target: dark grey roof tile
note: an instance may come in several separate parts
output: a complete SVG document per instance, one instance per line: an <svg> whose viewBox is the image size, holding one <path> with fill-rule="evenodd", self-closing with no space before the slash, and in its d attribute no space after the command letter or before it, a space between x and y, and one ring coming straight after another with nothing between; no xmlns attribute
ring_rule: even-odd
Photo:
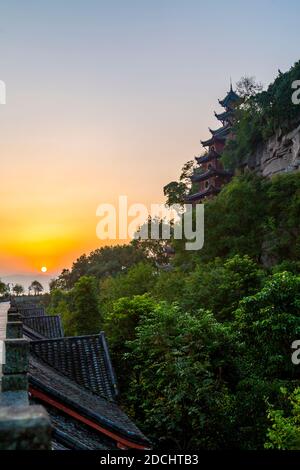
<svg viewBox="0 0 300 470"><path fill-rule="evenodd" d="M109 400L115 400L117 395L117 386L104 335L105 334L101 333L99 335L95 335L76 337L70 337L31 341L30 346L31 353L47 364L88 390Z"/></svg>
<svg viewBox="0 0 300 470"><path fill-rule="evenodd" d="M29 328L40 335L41 338L34 338L32 339L52 338L56 338L64 336L62 324L61 319L59 315L48 316L44 315L45 316L41 316L23 317L23 326L26 334L26 327Z"/></svg>

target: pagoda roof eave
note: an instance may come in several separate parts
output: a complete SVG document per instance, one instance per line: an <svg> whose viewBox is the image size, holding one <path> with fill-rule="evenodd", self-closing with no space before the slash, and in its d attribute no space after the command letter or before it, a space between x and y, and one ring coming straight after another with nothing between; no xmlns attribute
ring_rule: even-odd
<svg viewBox="0 0 300 470"><path fill-rule="evenodd" d="M229 126L224 126L226 127L223 127L214 132L213 136L209 139L205 141L201 141L202 146L206 147L207 146L211 145L217 141L219 141L224 142L231 129Z"/></svg>
<svg viewBox="0 0 300 470"><path fill-rule="evenodd" d="M230 110L217 114L219 113L214 112L215 117L220 121L224 121L233 116L233 110L229 109Z"/></svg>
<svg viewBox="0 0 300 470"><path fill-rule="evenodd" d="M214 150L210 150L209 152L204 155L203 155L199 157L195 157L196 160L198 164L204 163L216 158L217 159L218 159L222 156L219 153Z"/></svg>
<svg viewBox="0 0 300 470"><path fill-rule="evenodd" d="M226 139L226 137L219 137L213 136L213 137L205 141L200 141L203 147L206 147L212 145L216 142L224 142Z"/></svg>
<svg viewBox="0 0 300 470"><path fill-rule="evenodd" d="M233 174L226 170L216 169L217 168L212 168L207 171L203 173L197 174L192 175L191 180L194 182L199 182L207 179L213 176L228 176L229 178Z"/></svg>
<svg viewBox="0 0 300 470"><path fill-rule="evenodd" d="M215 188L214 186L210 186L210 187L204 190L186 197L185 201L188 202L192 202L203 199L204 198L212 194L218 194L216 193L220 192L221 188Z"/></svg>
<svg viewBox="0 0 300 470"><path fill-rule="evenodd" d="M223 100L218 100L220 105L225 108L226 108L230 107L230 103L232 103L236 102L240 100L240 97L233 91L232 86L230 90L227 94Z"/></svg>
<svg viewBox="0 0 300 470"><path fill-rule="evenodd" d="M209 130L213 136L221 135L226 134L230 131L230 126L226 125L227 126L222 126L222 127L215 130L213 130L209 128Z"/></svg>

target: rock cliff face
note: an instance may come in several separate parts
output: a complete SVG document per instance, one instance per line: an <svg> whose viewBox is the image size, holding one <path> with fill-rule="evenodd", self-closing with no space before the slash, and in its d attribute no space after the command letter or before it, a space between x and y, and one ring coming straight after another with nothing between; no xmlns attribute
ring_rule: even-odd
<svg viewBox="0 0 300 470"><path fill-rule="evenodd" d="M281 130L280 130L264 144L258 146L255 152L250 157L247 162L246 166L251 169L265 176L270 177L277 174L295 171L300 171L300 124L295 129L284 135Z"/></svg>

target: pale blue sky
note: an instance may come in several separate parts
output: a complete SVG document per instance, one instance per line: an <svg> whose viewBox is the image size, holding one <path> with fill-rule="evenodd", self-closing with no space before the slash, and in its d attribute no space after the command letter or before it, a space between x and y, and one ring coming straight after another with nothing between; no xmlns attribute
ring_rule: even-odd
<svg viewBox="0 0 300 470"><path fill-rule="evenodd" d="M161 165L164 156L168 167L171 162L174 176L183 162L197 151L200 137L204 138L209 124L215 124L212 114L217 98L224 95L230 78L235 82L244 74L254 75L265 84L272 80L278 69L287 70L299 57L300 30L299 26L300 2L291 0L285 1L268 0L256 1L231 0L207 2L190 0L182 1L148 1L54 0L11 0L0 7L0 78L7 82L9 107L4 115L7 138L17 138L16 133L25 132L29 141L34 138L33 126L41 137L64 128L66 139L78 137L78 129L113 140L124 139L126 162L136 164L142 159L141 148L151 146L151 157ZM112 150L114 164L124 165L122 154L116 155L122 146L114 144ZM159 152L153 140L164 150Z"/></svg>

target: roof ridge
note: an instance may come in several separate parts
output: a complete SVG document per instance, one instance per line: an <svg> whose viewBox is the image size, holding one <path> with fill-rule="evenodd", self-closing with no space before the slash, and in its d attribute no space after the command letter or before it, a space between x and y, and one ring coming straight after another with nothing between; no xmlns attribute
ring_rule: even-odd
<svg viewBox="0 0 300 470"><path fill-rule="evenodd" d="M53 338L45 338L41 340L37 340L40 342L57 341L71 340L75 340L92 338L96 338L100 336L102 332L103 334L105 333L101 331L100 333L96 334L89 335L73 336L68 336ZM32 317L35 318L37 317ZM36 340L35 342L37 342Z"/></svg>
<svg viewBox="0 0 300 470"><path fill-rule="evenodd" d="M37 319L41 319L57 317L61 318L61 315L57 314L53 315L49 315L37 316L38 317L34 316L27 316L26 319L30 319L32 318Z"/></svg>
<svg viewBox="0 0 300 470"><path fill-rule="evenodd" d="M47 340L53 338L57 338L64 337L63 327L60 315L45 315L43 316L37 316L23 317L23 322L24 326L30 327L34 331L40 334L41 336L40 340L46 339Z"/></svg>
<svg viewBox="0 0 300 470"><path fill-rule="evenodd" d="M135 440L147 442L147 438L141 432L135 424L118 405L115 401L108 400L106 396L100 396L94 393L90 390L82 387L71 379L50 366L46 362L44 371L39 366L40 361L44 364L39 358L37 363L35 358L32 359L29 381L34 390L41 390L59 399L68 406L70 406L95 422L98 422L106 427L116 430L119 434L131 439L134 443ZM56 384L60 386L53 387L52 378L50 374L56 374L55 380L64 381ZM78 387L83 388L81 400L77 400ZM66 389L70 390L70 394L66 394L62 386L63 384ZM96 402L88 404L87 400L98 400ZM39 370L40 377L35 374ZM76 400L74 400L74 390L76 395ZM45 380L45 377L51 380ZM97 402L98 406L94 406ZM130 428L127 427L130 423Z"/></svg>

